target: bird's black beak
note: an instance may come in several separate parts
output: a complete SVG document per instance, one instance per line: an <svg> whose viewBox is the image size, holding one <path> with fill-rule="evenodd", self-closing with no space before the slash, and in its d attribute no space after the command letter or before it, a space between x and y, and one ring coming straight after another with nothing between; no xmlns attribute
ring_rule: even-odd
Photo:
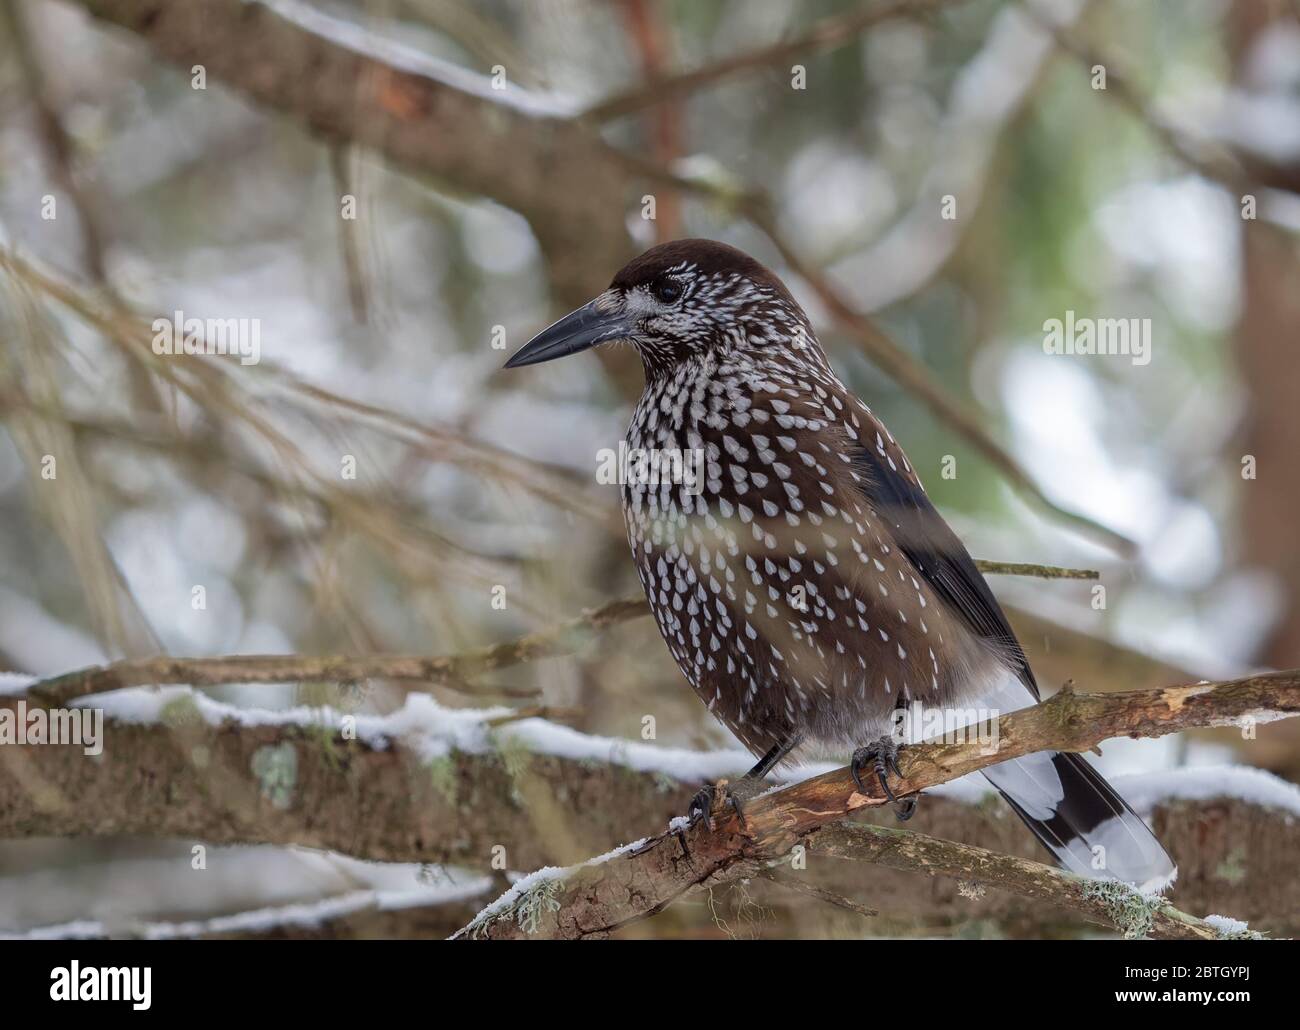
<svg viewBox="0 0 1300 1030"><path fill-rule="evenodd" d="M544 362L583 351L601 342L631 336L632 324L619 312L600 312L593 301L563 317L539 333L505 363L504 368L512 368Z"/></svg>

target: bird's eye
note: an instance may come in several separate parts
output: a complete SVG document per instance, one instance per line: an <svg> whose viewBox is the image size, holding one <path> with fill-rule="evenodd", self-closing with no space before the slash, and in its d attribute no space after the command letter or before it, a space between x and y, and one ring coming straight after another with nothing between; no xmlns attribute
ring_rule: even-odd
<svg viewBox="0 0 1300 1030"><path fill-rule="evenodd" d="M672 303L681 296L681 286L672 279L661 279L654 283L652 290L655 297L663 303Z"/></svg>

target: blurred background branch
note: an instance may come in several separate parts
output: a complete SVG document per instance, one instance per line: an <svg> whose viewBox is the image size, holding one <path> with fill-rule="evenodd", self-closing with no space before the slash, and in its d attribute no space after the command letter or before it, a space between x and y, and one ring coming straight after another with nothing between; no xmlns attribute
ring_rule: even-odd
<svg viewBox="0 0 1300 1030"><path fill-rule="evenodd" d="M448 71L426 62L409 72L413 55L398 55L381 48L357 49L357 38L346 27L293 0L196 0L194 7L169 7L158 0L85 0L93 14L138 32L161 54L182 64L203 54L212 73L266 103L294 113L315 131L343 142L375 146L395 161L494 197L526 216L539 238L558 295L573 306L600 291L631 245L620 222L597 227L567 221L547 186L556 177L565 181L565 193L581 199L584 214L619 206L618 194L628 194L628 173L644 164L623 161L577 119L560 113L562 109L507 85L496 100L486 81L459 90L448 83ZM835 319L846 326L880 367L974 445L1012 484L1053 514L1131 556L1134 544L1121 534L1052 501L971 413L804 261L777 232L762 196L742 189L739 210L766 233L789 268L809 282ZM862 12L848 24L835 23L813 33L818 47L837 45L881 20L936 8L936 3L905 0ZM671 99L665 99L652 151L661 168L677 154ZM625 5L652 78L658 60L651 22L637 4ZM374 80L382 85L360 98L340 96L331 84ZM675 235L677 197L665 197L663 239ZM454 152L420 143L432 133L460 140ZM789 46L766 50L761 60L741 58L743 68L782 58ZM287 47L298 57L299 67L290 67L279 56ZM716 78L701 69L689 82L696 87ZM356 306L355 261L348 259L349 282ZM812 44L803 39L793 44L796 54ZM223 27L215 39L208 34L215 23ZM598 180L604 194L587 194ZM499 149L508 139L509 157ZM593 247L593 238L609 242Z"/></svg>

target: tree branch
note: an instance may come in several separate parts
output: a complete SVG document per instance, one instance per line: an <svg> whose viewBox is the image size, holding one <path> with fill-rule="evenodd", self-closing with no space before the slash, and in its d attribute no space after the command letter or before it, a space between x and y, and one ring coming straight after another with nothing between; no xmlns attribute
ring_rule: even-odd
<svg viewBox="0 0 1300 1030"><path fill-rule="evenodd" d="M1089 921L1121 930L1127 938L1149 936L1165 939L1215 939L1220 935L1205 921L1181 912L1162 899L1148 899L1120 884L1090 880L1038 862L896 828L839 822L821 828L803 840L809 854L881 864L895 869L920 870L932 875L942 875L1067 907L1084 915Z"/></svg>
<svg viewBox="0 0 1300 1030"><path fill-rule="evenodd" d="M635 849L626 849L560 873L527 881L486 909L457 936L490 938L529 936L516 914L542 891L547 903L526 922L536 936L573 938L602 935L659 911L687 892L743 876L785 855L803 836L854 811L887 803L875 783L869 796L858 792L847 767L747 801L742 825L732 810L715 812L712 829L702 821L692 828L668 830ZM1300 712L1300 670L1222 682L1090 696L1063 690L1046 703L1000 718L997 739L954 744L928 743L905 748L900 758L903 777L893 790L902 797L1008 759L1044 750L1084 751L1113 736L1156 737L1195 726L1220 725L1247 718L1263 721Z"/></svg>
<svg viewBox="0 0 1300 1030"><path fill-rule="evenodd" d="M699 90L740 72L780 65L804 54L828 51L850 43L870 27L890 19L930 14L944 6L950 6L961 0L884 0L818 21L809 31L800 36L743 52L682 73L658 77L641 86L600 101L585 112L583 117L595 121L604 121L628 115Z"/></svg>
<svg viewBox="0 0 1300 1030"><path fill-rule="evenodd" d="M1061 49L1072 56L1086 70L1100 66L1106 71L1106 88L1100 92L1112 97L1146 128L1163 148L1190 170L1208 180L1218 182L1239 197L1258 192L1261 186L1300 193L1300 169L1278 164L1261 155L1244 152L1227 141L1210 137L1193 137L1158 114L1134 84L1134 78L1113 55L1103 55L1086 44L1070 27L1059 24L1048 14L1027 4L1021 4L1025 13L1050 34Z"/></svg>
<svg viewBox="0 0 1300 1030"><path fill-rule="evenodd" d="M183 689L155 695L139 691L105 713L103 754L88 759L80 747L10 742L0 748L0 838L127 835L226 844L260 843L317 847L374 860L449 863L488 873L502 857L512 869L573 864L683 812L700 779L736 774L750 763L742 752L700 754L586 735L535 722L487 728L492 713L447 712L418 697L391 717L356 716L357 740L344 737L342 716L327 709L266 712L240 710ZM1284 784L1260 791L1267 774L1240 769L1223 771L1220 790L1208 795L1199 783L1182 790L1176 778L1148 793L1154 828L1181 866L1176 896L1182 908L1229 913L1285 936L1300 931L1292 867L1300 833ZM894 927L951 926L978 919L1033 932L1062 932L1078 927L1069 908L1010 902L998 892L973 900L941 880L927 887L915 867L813 862L806 881L842 896L867 894ZM911 824L926 833L1021 857L1039 854L1033 837L1004 807L929 796ZM774 933L815 932L818 916L772 900ZM707 929L709 914L688 906L673 910L676 924ZM893 824L888 809L865 806L860 817ZM0 698L0 721L18 712L18 698ZM404 925L412 933L436 931L413 915Z"/></svg>
<svg viewBox="0 0 1300 1030"><path fill-rule="evenodd" d="M639 773L618 758L627 745L542 724L544 732L582 742L584 755L545 753L530 746L529 724L489 725L496 712L450 712L422 699L391 717L357 715L351 732L340 713L328 710L275 712L239 710L179 688L137 697L119 717L110 706L103 723L101 755L89 757L80 746L6 740L0 748L0 838L130 835L198 840L213 844L289 844L326 849L377 861L453 864L490 872L497 847L511 870L579 860L640 826L662 825L666 812L683 809L696 787L654 770ZM0 697L0 726L13 727L23 714L20 698ZM723 753L705 763L716 774L743 768L747 756ZM673 753L664 751L661 765L671 765Z"/></svg>
<svg viewBox="0 0 1300 1030"><path fill-rule="evenodd" d="M719 199L717 191L646 166L607 145L583 118L518 89L492 90L480 76L412 52L385 47L365 33L293 0L194 0L180 5L161 0L80 0L95 16L137 32L160 54L186 68L202 63L215 77L267 105L293 115L330 142L354 142L371 147L406 168L435 175L455 188L489 196L525 215L537 235L559 295L573 305L589 300L633 251L625 226L608 213L623 210L630 185L639 178L655 177ZM1110 529L1054 503L968 409L931 380L923 368L844 299L835 288L782 241L764 204L750 196L721 196L772 238L788 264L814 287L833 314L880 367L972 443L1018 489L1051 512L1127 554L1133 543ZM945 0L901 0L859 15L868 20L937 6Z"/></svg>
<svg viewBox="0 0 1300 1030"><path fill-rule="evenodd" d="M72 672L35 683L27 690L30 696L53 706L81 696L137 686L180 684L211 686L238 683L352 682L370 679L424 682L474 694L465 682L472 677L527 661L571 654L590 641L594 633L650 612L644 598L639 595L608 602L561 623L508 641L447 656L382 655L364 656L244 655L203 658L175 658L167 656L126 660ZM985 574L1021 575L1030 577L1092 580L1100 577L1096 571L1037 564L975 560ZM492 692L506 696L535 697L536 691L493 688Z"/></svg>
<svg viewBox="0 0 1300 1030"><path fill-rule="evenodd" d="M509 641L451 655L437 657L401 655L348 656L240 655L209 658L175 658L164 656L139 660L126 660L65 674L33 684L27 692L33 697L52 706L81 696L137 686L180 684L207 686L237 683L290 683L306 681L352 682L370 679L426 682L463 690L467 678L526 661L573 653L597 631L649 612L643 597L611 601L564 622Z"/></svg>
<svg viewBox="0 0 1300 1030"><path fill-rule="evenodd" d="M789 890L809 896L865 917L874 917L880 915L877 911L844 896L777 867L771 867L763 871L764 877Z"/></svg>
<svg viewBox="0 0 1300 1030"><path fill-rule="evenodd" d="M332 142L364 144L412 171L432 175L456 189L488 196L524 214L538 236L558 293L571 304L584 302L606 285L608 275L629 257L633 246L621 219L610 215L623 209L629 179L624 165L599 137L571 117L572 112L512 85L494 90L487 78L408 49L383 44L372 35L292 0L81 0L95 17L136 32L160 55L186 70L200 63L212 77L266 105L296 117L314 133Z"/></svg>

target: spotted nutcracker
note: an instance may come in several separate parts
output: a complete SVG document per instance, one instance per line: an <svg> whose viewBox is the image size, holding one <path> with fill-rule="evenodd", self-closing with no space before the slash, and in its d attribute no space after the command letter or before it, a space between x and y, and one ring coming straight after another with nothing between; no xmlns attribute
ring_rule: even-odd
<svg viewBox="0 0 1300 1030"><path fill-rule="evenodd" d="M629 476L621 494L628 536L650 608L676 662L704 703L760 760L737 788L742 793L799 747L851 753L855 780L870 769L893 801L887 773L897 771L897 712L920 703L930 709L1012 711L1034 703L1040 694L1024 652L967 551L930 502L905 455L883 424L834 374L803 310L774 274L744 253L715 241L687 239L656 246L621 269L605 292L541 332L509 360L507 368L547 361L609 341L630 342L643 360L646 384L627 433L628 453L702 454L699 478ZM1085 759L1073 754L1043 753L994 765L984 773L1061 864L1085 876L1114 878L1148 890L1166 887L1177 874L1171 859L1142 821ZM691 813L707 815L711 798L706 788ZM912 814L909 799L895 804L901 819Z"/></svg>

